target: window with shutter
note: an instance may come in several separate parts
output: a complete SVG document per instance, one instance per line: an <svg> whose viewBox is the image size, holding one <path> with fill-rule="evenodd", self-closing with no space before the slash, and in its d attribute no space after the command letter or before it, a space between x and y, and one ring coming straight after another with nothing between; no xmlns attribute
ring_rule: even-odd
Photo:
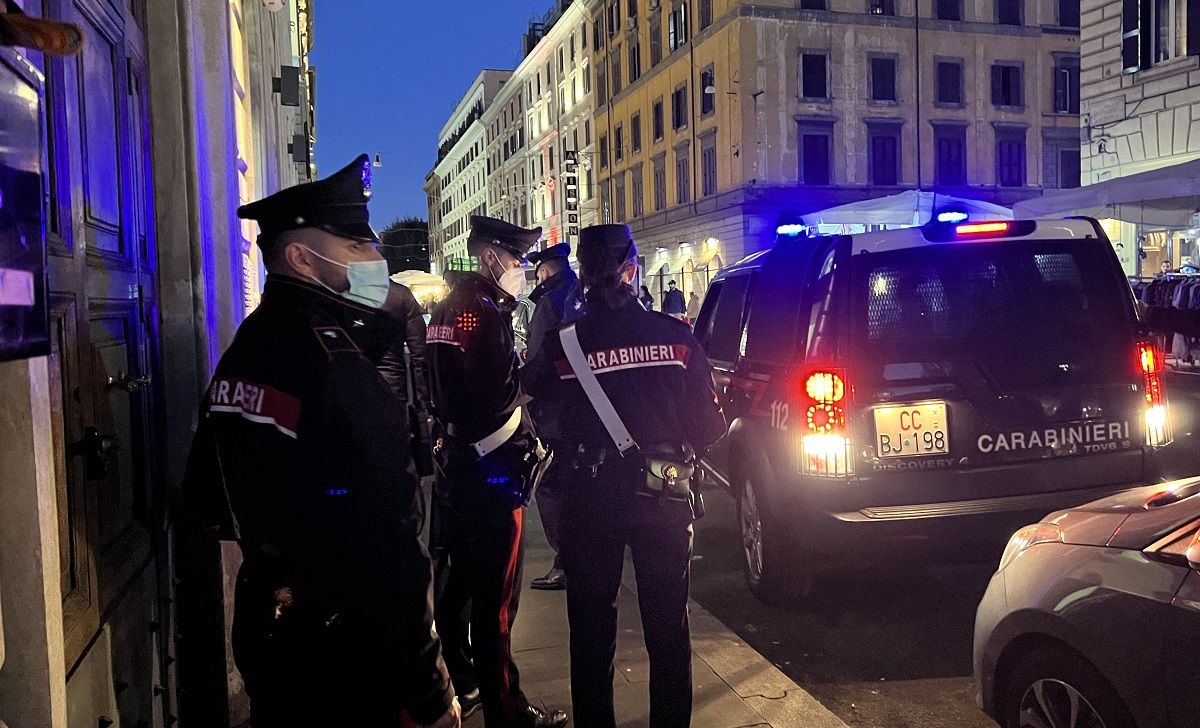
<svg viewBox="0 0 1200 728"><path fill-rule="evenodd" d="M663 54L661 12L655 12L651 18L650 25L650 56L651 67L657 66L661 62Z"/></svg>
<svg viewBox="0 0 1200 728"><path fill-rule="evenodd" d="M659 212L665 208L666 190L666 181L665 162L664 157L660 156L654 160L653 183L654 187L653 194L654 209Z"/></svg>
<svg viewBox="0 0 1200 728"><path fill-rule="evenodd" d="M963 186L966 182L965 145L966 127L935 127L935 180L938 185L947 186Z"/></svg>
<svg viewBox="0 0 1200 728"><path fill-rule="evenodd" d="M689 112L688 107L687 90L685 86L677 89L672 95L673 117L673 129L677 130L687 127Z"/></svg>
<svg viewBox="0 0 1200 728"><path fill-rule="evenodd" d="M1058 25L1062 27L1067 27L1076 28L1080 27L1080 0L1058 0L1057 6L1058 10Z"/></svg>
<svg viewBox="0 0 1200 728"><path fill-rule="evenodd" d="M997 64L992 66L992 103L997 106L1023 106L1022 76L1022 68L1016 65L1004 64Z"/></svg>
<svg viewBox="0 0 1200 728"><path fill-rule="evenodd" d="M702 195L707 196L717 193L717 161L715 145L715 138L708 140L702 150Z"/></svg>
<svg viewBox="0 0 1200 728"><path fill-rule="evenodd" d="M1078 114L1080 97L1079 58L1061 58L1056 60L1056 64L1054 72L1054 108L1057 113L1065 113Z"/></svg>
<svg viewBox="0 0 1200 728"><path fill-rule="evenodd" d="M832 184L831 152L833 137L833 122L815 121L801 121L798 127L800 156L798 177L800 184L821 186Z"/></svg>
<svg viewBox="0 0 1200 728"><path fill-rule="evenodd" d="M1021 187L1026 185L1025 164L1025 130L1014 131L997 131L996 152L997 184L1006 187Z"/></svg>
<svg viewBox="0 0 1200 728"><path fill-rule="evenodd" d="M619 173L615 178L614 192L615 196L615 213L617 222L624 222L626 219L626 205L625 182L623 173Z"/></svg>
<svg viewBox="0 0 1200 728"><path fill-rule="evenodd" d="M822 53L803 53L801 59L801 90L803 98L810 99L828 99L828 91L827 55Z"/></svg>
<svg viewBox="0 0 1200 728"><path fill-rule="evenodd" d="M1022 20L1023 0L996 0L996 9L997 23L1005 25L1022 25Z"/></svg>
<svg viewBox="0 0 1200 728"><path fill-rule="evenodd" d="M638 164L631 173L632 214L634 218L639 218L643 216L644 212L644 194L642 165Z"/></svg>
<svg viewBox="0 0 1200 728"><path fill-rule="evenodd" d="M936 88L936 102L940 104L961 105L963 101L963 66L962 61L937 61L936 66L937 71Z"/></svg>
<svg viewBox="0 0 1200 728"><path fill-rule="evenodd" d="M962 20L961 0L935 0L934 6L936 18L940 20L947 20L958 21Z"/></svg>
<svg viewBox="0 0 1200 728"><path fill-rule="evenodd" d="M676 193L677 204L682 204L690 202L690 179L689 158L690 150L687 148L676 149Z"/></svg>
<svg viewBox="0 0 1200 728"><path fill-rule="evenodd" d="M1081 152L1079 147L1059 149L1059 188L1078 188L1081 184Z"/></svg>
<svg viewBox="0 0 1200 728"><path fill-rule="evenodd" d="M871 84L871 101L893 102L897 101L896 86L896 60L892 58L871 58L870 62Z"/></svg>
<svg viewBox="0 0 1200 728"><path fill-rule="evenodd" d="M874 129L869 133L870 143L870 152L871 180L873 185L882 186L896 186L899 182L899 135L898 130L888 129Z"/></svg>

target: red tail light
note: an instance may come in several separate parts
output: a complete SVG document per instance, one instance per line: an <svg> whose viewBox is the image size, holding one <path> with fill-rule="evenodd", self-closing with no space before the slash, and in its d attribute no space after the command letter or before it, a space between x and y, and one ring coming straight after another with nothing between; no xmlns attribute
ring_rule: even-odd
<svg viewBox="0 0 1200 728"><path fill-rule="evenodd" d="M1146 430L1146 443L1151 446L1161 446L1170 443L1172 439L1169 423L1168 411L1163 381L1165 367L1164 356L1151 343L1143 341L1137 344L1137 367L1143 378L1143 393L1146 405L1144 415Z"/></svg>
<svg viewBox="0 0 1200 728"><path fill-rule="evenodd" d="M1001 233L1005 233L1009 231L1010 225L1006 222L987 222L983 223L962 224L955 227L955 234L960 236L983 235Z"/></svg>
<svg viewBox="0 0 1200 728"><path fill-rule="evenodd" d="M847 425L847 407L850 390L843 370L823 369L810 372L803 380L803 390L801 400L804 419L801 440L801 468L806 474L829 477L843 477L852 474L851 442Z"/></svg>

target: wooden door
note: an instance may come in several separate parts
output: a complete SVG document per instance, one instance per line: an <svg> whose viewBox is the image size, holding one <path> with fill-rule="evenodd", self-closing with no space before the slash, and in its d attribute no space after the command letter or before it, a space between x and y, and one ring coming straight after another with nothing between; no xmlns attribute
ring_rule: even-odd
<svg viewBox="0 0 1200 728"><path fill-rule="evenodd" d="M160 683L154 639L158 609L155 558L163 513L156 442L152 426L159 403L155 385L157 319L145 57L144 8L140 0L44 0L44 14L79 24L86 38L81 55L47 63L49 187L49 280L51 293L53 405L67 669L69 676L104 622L117 634L143 637L113 641L114 683L123 724L154 723L154 686Z"/></svg>

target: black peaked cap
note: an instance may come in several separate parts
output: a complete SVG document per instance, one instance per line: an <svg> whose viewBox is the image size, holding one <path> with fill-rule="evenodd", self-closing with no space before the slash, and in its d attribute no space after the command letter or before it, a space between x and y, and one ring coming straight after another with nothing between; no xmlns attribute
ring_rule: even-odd
<svg viewBox="0 0 1200 728"><path fill-rule="evenodd" d="M467 243L469 255L478 255L485 245L493 245L509 252L521 260L525 260L530 249L541 239L542 228L526 229L501 220L484 216L473 215L470 219L471 229Z"/></svg>
<svg viewBox="0 0 1200 728"><path fill-rule="evenodd" d="M370 158L364 153L348 166L324 179L287 188L267 197L240 207L237 212L239 218L257 221L261 230L260 245L270 245L281 232L304 228L317 228L341 237L368 242L378 242L378 236L370 224L368 206L371 196L372 180Z"/></svg>
<svg viewBox="0 0 1200 728"><path fill-rule="evenodd" d="M569 261L571 250L569 243L559 243L544 250L532 253L528 256L530 264L539 265L546 261L556 260Z"/></svg>

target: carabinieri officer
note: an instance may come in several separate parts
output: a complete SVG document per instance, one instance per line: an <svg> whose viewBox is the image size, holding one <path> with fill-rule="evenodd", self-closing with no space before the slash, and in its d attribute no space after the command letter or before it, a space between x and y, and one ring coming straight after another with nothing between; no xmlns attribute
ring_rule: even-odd
<svg viewBox="0 0 1200 728"><path fill-rule="evenodd" d="M326 180L290 188L239 209L239 216L260 223L260 243L269 273L261 304L244 322L219 363L206 396L187 471L178 538L181 706L188 725L229 725L223 713L227 687L218 538L238 540L244 561L237 578L233 638L234 655L249 694L254 728L330 725L399 725L404 711L419 724L448 728L459 726L459 712L433 627L430 562L420 542L416 479L406 467L405 410L376 369L375 365L397 333L395 319L379 311L390 289L386 263L375 249L377 238L369 223L370 163L366 155Z"/></svg>
<svg viewBox="0 0 1200 728"><path fill-rule="evenodd" d="M521 592L525 506L547 463L547 454L535 435L527 409L528 398L521 392L512 321L517 296L524 290L526 254L541 236L541 229L527 230L493 218L473 216L467 251L476 258L479 272L458 272L450 274L451 293L435 308L427 331L427 349L435 414L445 432L437 453L440 466L437 539L449 554L449 580L437 604L438 624L453 644L448 649L457 656L466 638L461 627L464 594L470 597L470 648L487 728L564 726L567 714L530 705L522 689L512 653L511 636Z"/></svg>
<svg viewBox="0 0 1200 728"><path fill-rule="evenodd" d="M582 317L546 335L540 353L522 371L522 384L532 396L558 402L571 428L564 433L558 458L572 458L575 477L564 483L566 504L561 547L567 582L572 696L576 724L583 728L615 728L613 686L617 615L616 606L626 546L632 551L650 668L650 724L656 728L681 728L690 724L692 701L690 632L687 613L693 521L702 513L702 502L690 482L698 454L725 434L725 421L715 393L709 362L687 325L670 316L644 310L631 287L637 276L637 248L625 225L598 225L581 230L577 253L586 303Z"/></svg>

